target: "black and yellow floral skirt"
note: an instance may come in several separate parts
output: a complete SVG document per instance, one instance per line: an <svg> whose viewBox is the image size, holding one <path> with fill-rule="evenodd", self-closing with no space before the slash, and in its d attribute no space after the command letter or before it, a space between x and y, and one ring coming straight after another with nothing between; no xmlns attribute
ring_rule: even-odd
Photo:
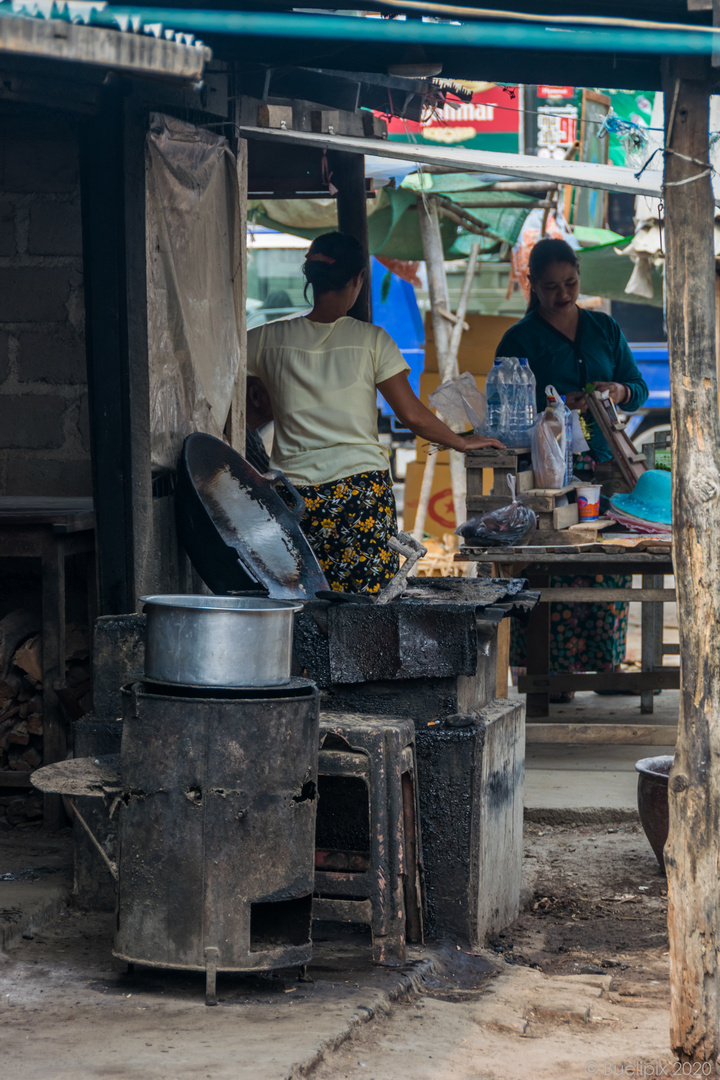
<svg viewBox="0 0 720 1080"><path fill-rule="evenodd" d="M332 589L336 591L377 593L399 569L399 557L387 547L389 539L397 534L396 508L389 471L375 471L349 476L321 486L302 486L298 488L306 503L306 512L301 521L302 528Z"/></svg>

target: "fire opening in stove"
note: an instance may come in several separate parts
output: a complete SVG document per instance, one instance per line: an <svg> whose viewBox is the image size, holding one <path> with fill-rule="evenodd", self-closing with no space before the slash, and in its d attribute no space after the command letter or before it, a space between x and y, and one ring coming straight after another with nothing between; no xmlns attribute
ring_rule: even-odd
<svg viewBox="0 0 720 1080"><path fill-rule="evenodd" d="M251 904L250 925L250 951L266 951L277 947L300 946L309 943L311 935L312 894L289 900L257 902Z"/></svg>

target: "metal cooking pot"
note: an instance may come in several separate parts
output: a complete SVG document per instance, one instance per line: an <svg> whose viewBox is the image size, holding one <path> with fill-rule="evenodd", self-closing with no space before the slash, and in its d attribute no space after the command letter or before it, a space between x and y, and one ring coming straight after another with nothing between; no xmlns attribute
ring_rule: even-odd
<svg viewBox="0 0 720 1080"><path fill-rule="evenodd" d="M294 613L302 606L296 603L262 598L167 594L141 597L147 617L145 656L145 674L150 679L173 684L224 687L256 687L281 685L290 681Z"/></svg>

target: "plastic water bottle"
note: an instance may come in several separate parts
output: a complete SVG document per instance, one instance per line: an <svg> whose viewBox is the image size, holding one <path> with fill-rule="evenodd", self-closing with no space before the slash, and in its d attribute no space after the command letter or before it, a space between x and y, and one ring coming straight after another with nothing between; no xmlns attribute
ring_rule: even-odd
<svg viewBox="0 0 720 1080"><path fill-rule="evenodd" d="M507 439L510 446L521 446L523 442L524 416L524 377L518 361L515 357L504 359L503 368L505 379L504 390L507 415Z"/></svg>
<svg viewBox="0 0 720 1080"><path fill-rule="evenodd" d="M564 421L565 427L565 470L564 485L569 485L572 481L574 469L574 457L572 447L573 438L572 423L572 411L567 407L564 395L561 399L565 405Z"/></svg>
<svg viewBox="0 0 720 1080"><path fill-rule="evenodd" d="M519 358L519 364L523 378L524 388L524 396L523 423L525 428L528 429L533 425L536 417L536 379L529 365L527 358Z"/></svg>
<svg viewBox="0 0 720 1080"><path fill-rule="evenodd" d="M499 438L504 426L505 402L504 404L505 376L503 368L503 358L495 358L493 367L487 376L485 392L486 396L486 429L489 436Z"/></svg>
<svg viewBox="0 0 720 1080"><path fill-rule="evenodd" d="M529 366L527 358L519 358L518 362L519 368L520 387L518 409L518 421L519 435L521 444L529 443L530 437L530 429L535 421L536 413L536 380Z"/></svg>

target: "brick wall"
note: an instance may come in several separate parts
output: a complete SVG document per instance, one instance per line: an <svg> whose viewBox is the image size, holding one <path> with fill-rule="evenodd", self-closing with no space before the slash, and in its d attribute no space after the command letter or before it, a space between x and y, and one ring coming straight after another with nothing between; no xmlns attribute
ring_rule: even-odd
<svg viewBox="0 0 720 1080"><path fill-rule="evenodd" d="M78 145L72 125L30 114L0 116L0 493L7 495L90 495L91 489L84 334Z"/></svg>

